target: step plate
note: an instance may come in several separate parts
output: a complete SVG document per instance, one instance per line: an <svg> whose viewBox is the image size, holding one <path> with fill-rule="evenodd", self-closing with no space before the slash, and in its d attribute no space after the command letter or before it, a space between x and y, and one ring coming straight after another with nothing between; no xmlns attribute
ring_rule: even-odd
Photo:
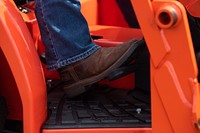
<svg viewBox="0 0 200 133"><path fill-rule="evenodd" d="M89 91L78 97L77 98L69 99L65 96L63 91L58 87L48 95L49 118L42 128L47 129L55 129L78 128L130 128L134 128L151 127L151 118L150 99L149 94L142 93L136 89L131 91L109 88L110 87L95 86Z"/></svg>

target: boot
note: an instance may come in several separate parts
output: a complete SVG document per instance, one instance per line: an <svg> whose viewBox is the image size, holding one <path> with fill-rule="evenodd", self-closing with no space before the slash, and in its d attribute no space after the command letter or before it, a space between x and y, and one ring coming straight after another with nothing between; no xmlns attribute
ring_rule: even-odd
<svg viewBox="0 0 200 133"><path fill-rule="evenodd" d="M127 60L130 55L131 55L135 48L134 45L137 41L133 39L133 40L130 41L114 47L103 47L99 49L94 53L88 57L82 60L72 64L59 69L58 70L59 73L61 77L62 81L64 81L64 89L66 93L67 97L71 98L83 93L83 92L87 91L88 86L93 84L103 79L113 70L117 68Z"/></svg>

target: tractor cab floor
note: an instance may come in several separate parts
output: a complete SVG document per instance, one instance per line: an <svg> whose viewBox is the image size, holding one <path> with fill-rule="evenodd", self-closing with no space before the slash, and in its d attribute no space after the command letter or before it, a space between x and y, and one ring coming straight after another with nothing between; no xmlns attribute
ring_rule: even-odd
<svg viewBox="0 0 200 133"><path fill-rule="evenodd" d="M151 127L151 119L150 98L149 93L147 94L136 89L132 90L124 90L111 88L104 86L95 85L87 92L75 98L70 99L66 97L62 89L62 84L57 84L51 85L48 95L48 104L49 116L46 122L43 127L45 129L55 129L78 128L136 128L143 128L147 127L147 128Z"/></svg>

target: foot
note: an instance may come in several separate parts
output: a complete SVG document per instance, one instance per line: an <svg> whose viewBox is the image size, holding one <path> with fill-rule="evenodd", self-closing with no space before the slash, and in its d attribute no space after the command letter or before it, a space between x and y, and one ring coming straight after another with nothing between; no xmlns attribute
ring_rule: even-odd
<svg viewBox="0 0 200 133"><path fill-rule="evenodd" d="M97 82L108 76L111 71L117 68L127 60L130 55L131 55L135 48L134 45L136 41L137 40L132 40L130 41L122 44L115 47L103 47L99 49L93 54L88 57L87 58L72 64L68 66L66 66L58 70L58 71L61 76L61 78L64 82L64 89L66 93L66 94L69 98L74 97L88 90L86 86L88 86Z"/></svg>

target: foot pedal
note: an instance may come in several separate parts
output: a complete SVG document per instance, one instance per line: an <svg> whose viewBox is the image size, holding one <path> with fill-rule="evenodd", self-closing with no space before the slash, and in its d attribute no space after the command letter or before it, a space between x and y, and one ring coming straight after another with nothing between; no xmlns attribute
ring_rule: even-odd
<svg viewBox="0 0 200 133"><path fill-rule="evenodd" d="M117 80L118 79L131 73L135 72L137 69L137 65L136 64L132 64L132 65L121 67L116 69L109 74L107 78L108 78L109 81Z"/></svg>
<svg viewBox="0 0 200 133"><path fill-rule="evenodd" d="M138 41L135 45L134 43L135 49L129 58L118 68L112 71L107 77L109 81L112 81L120 78L136 71L138 67L140 67L137 63L137 59L141 57L138 56L142 48L146 46L146 44L143 38L142 40Z"/></svg>

